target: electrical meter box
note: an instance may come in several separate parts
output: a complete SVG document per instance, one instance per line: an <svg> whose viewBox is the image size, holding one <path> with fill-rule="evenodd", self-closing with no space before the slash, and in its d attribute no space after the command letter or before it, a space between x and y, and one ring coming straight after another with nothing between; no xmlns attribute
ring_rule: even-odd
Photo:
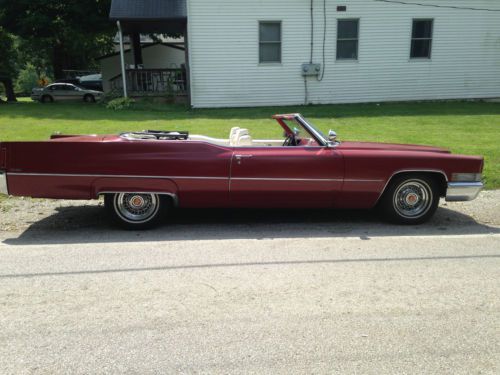
<svg viewBox="0 0 500 375"><path fill-rule="evenodd" d="M302 76L318 76L321 70L321 64L309 63L303 63L301 67Z"/></svg>

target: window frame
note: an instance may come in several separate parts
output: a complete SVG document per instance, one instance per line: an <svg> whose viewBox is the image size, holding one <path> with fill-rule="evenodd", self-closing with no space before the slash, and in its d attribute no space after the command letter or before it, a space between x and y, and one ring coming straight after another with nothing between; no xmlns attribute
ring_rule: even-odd
<svg viewBox="0 0 500 375"><path fill-rule="evenodd" d="M336 57L336 61L359 61L359 54L360 32L360 18L337 18L336 33L336 49L335 53ZM342 21L357 21L357 38L344 38L340 39L339 36L339 23ZM354 39L357 43L356 44L356 58L339 58L338 54L339 48L339 41L354 41Z"/></svg>
<svg viewBox="0 0 500 375"><path fill-rule="evenodd" d="M283 29L281 20L259 20L258 23L257 37L258 41L258 54L257 59L259 65L281 65L283 60L283 54L282 56L283 46ZM280 41L261 41L261 24L278 24L280 33ZM261 44L274 45L279 45L279 61L261 61Z"/></svg>
<svg viewBox="0 0 500 375"><path fill-rule="evenodd" d="M432 56L433 49L434 31L434 18L412 18L411 23L410 35L409 58L411 60L422 60L424 61L431 60ZM413 38L413 34L415 21L430 21L431 23L431 27L430 38ZM413 41L416 40L426 40L430 41L428 57L412 57L412 53Z"/></svg>

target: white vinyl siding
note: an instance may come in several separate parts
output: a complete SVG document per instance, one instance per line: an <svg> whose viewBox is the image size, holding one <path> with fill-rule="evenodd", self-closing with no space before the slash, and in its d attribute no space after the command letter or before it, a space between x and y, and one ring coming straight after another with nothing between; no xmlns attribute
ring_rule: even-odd
<svg viewBox="0 0 500 375"><path fill-rule="evenodd" d="M500 12L474 11L379 2L368 0L353 0L339 4L348 6L345 12L336 12L337 4L326 0L327 14L325 53L326 67L324 78L320 83L314 76L307 79L309 103L338 103L500 97L500 49L497 44L500 39ZM301 75L301 64L310 60L310 30L309 1L299 0L188 0L189 51L190 57L192 106L197 107L220 107L286 105L303 104L305 96L304 79ZM281 20L281 64L259 64L259 21L272 21ZM337 60L337 19L359 19L358 60ZM413 19L433 19L432 59L410 59ZM313 62L322 63L323 25L323 4L321 0L314 2L314 45ZM435 0L441 5L500 9L500 2L493 0Z"/></svg>

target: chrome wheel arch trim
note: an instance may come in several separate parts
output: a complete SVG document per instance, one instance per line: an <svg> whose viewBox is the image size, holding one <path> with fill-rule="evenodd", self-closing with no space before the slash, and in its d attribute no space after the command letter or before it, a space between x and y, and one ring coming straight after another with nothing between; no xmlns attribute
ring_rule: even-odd
<svg viewBox="0 0 500 375"><path fill-rule="evenodd" d="M373 206L377 205L377 204L385 192L389 184L394 177L399 174L404 173L428 173L441 174L445 179L446 183L450 182L449 181L448 178L446 174L443 170L423 169L402 169L404 170L399 170L394 172L387 180L376 201Z"/></svg>
<svg viewBox="0 0 500 375"><path fill-rule="evenodd" d="M95 195L98 197L102 195L113 194L113 195L118 194L143 194L162 195L171 197L175 207L179 206L178 205L178 198L177 194L173 193L164 192L150 191L100 191Z"/></svg>

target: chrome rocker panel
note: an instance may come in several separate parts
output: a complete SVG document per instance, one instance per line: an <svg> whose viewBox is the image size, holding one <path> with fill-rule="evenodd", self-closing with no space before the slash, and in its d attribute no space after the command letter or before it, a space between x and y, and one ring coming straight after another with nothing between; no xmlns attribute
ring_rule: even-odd
<svg viewBox="0 0 500 375"><path fill-rule="evenodd" d="M470 201L475 199L483 188L484 186L482 182L449 182L447 191L446 196L446 201L452 202L455 201Z"/></svg>

